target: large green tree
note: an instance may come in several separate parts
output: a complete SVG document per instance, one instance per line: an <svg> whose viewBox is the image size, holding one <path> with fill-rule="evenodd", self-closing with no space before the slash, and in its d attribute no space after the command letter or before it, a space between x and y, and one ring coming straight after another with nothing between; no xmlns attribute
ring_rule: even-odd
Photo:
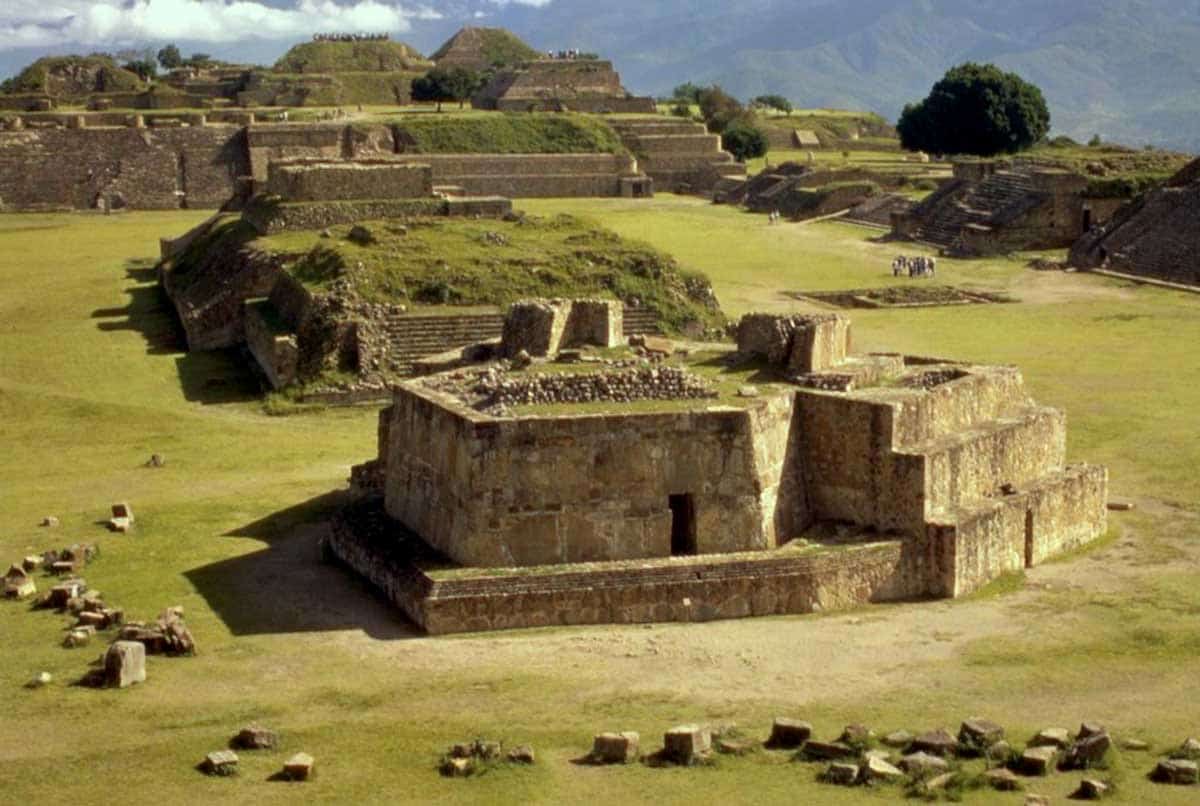
<svg viewBox="0 0 1200 806"><path fill-rule="evenodd" d="M164 69L170 70L182 66L183 62L183 57L178 47L174 43L166 45L158 51L157 56L158 61Z"/></svg>
<svg viewBox="0 0 1200 806"><path fill-rule="evenodd" d="M479 73L459 66L448 68L435 68L412 82L411 93L414 101L436 102L440 112L442 102L458 102L461 108L466 102L484 82L484 77Z"/></svg>
<svg viewBox="0 0 1200 806"><path fill-rule="evenodd" d="M1014 73L1004 72L994 65L967 63L950 69L924 100L906 106L897 125L902 144L906 149L939 154L964 154L988 156L1025 150L1044 138L1049 129L1050 115L1041 90Z"/></svg>

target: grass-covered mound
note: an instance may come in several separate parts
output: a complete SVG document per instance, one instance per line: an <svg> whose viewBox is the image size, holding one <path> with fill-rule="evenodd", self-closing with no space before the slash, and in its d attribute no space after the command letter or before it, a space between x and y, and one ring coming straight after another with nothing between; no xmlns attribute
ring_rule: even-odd
<svg viewBox="0 0 1200 806"><path fill-rule="evenodd" d="M507 154L557 153L621 153L625 150L618 136L606 123L595 117L580 115L546 114L491 114L483 115L445 116L403 119L399 124L410 140L409 149L420 153L484 153Z"/></svg>
<svg viewBox="0 0 1200 806"><path fill-rule="evenodd" d="M54 97L73 98L82 97L94 93L135 92L145 89L145 84L136 74L121 67L110 57L102 55L81 56L44 57L32 63L12 79L4 83L3 91L15 94L46 94Z"/></svg>
<svg viewBox="0 0 1200 806"><path fill-rule="evenodd" d="M434 61L446 66L460 65L477 69L505 66L540 58L542 54L530 46L510 31L500 28L463 27L431 56Z"/></svg>
<svg viewBox="0 0 1200 806"><path fill-rule="evenodd" d="M678 330L691 321L705 327L719 326L724 320L706 276L682 270L673 258L641 242L628 241L588 221L565 214L547 218L529 217L514 221L425 218L409 220L404 227L394 221L363 222L372 240L368 243L349 240L350 226L332 228L328 239L313 231L284 233L257 240L256 247L290 256L285 269L314 293L322 293L347 284L364 301L400 303L412 306L503 306L519 299L534 297L603 297L638 303L658 313L664 329Z"/></svg>
<svg viewBox="0 0 1200 806"><path fill-rule="evenodd" d="M430 64L418 51L405 43L386 40L382 41L313 41L294 46L275 63L274 70L285 73L395 72L412 71L420 72L429 68Z"/></svg>
<svg viewBox="0 0 1200 806"><path fill-rule="evenodd" d="M764 129L779 129L788 132L798 130L812 131L825 146L841 143L858 142L875 146L898 148L895 130L883 117L875 113L840 110L809 109L793 111L790 115L774 114L761 114L756 123Z"/></svg>

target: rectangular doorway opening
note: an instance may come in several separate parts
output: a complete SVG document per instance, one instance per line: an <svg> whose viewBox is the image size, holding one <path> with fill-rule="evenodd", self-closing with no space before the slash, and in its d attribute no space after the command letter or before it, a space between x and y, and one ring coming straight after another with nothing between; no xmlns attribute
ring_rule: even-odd
<svg viewBox="0 0 1200 806"><path fill-rule="evenodd" d="M1027 510L1025 517L1025 546L1024 559L1026 568L1032 568L1034 564L1034 519L1032 510Z"/></svg>
<svg viewBox="0 0 1200 806"><path fill-rule="evenodd" d="M669 495L669 506L671 513L671 556L687 556L697 554L695 514L695 506L693 496L688 494Z"/></svg>

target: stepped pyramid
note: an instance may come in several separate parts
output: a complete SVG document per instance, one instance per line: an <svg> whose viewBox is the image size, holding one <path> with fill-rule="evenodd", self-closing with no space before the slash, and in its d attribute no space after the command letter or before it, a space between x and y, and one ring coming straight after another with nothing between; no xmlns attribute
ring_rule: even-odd
<svg viewBox="0 0 1200 806"><path fill-rule="evenodd" d="M654 179L656 190L671 192L710 192L721 179L745 180L746 166L735 161L731 154L721 149L720 136L708 133L703 124L688 121L646 117L613 120L611 125L617 131L625 145L639 159L639 168Z"/></svg>
<svg viewBox="0 0 1200 806"><path fill-rule="evenodd" d="M1084 235L1072 248L1071 264L1081 268L1106 268L1121 272L1191 285L1200 285L1200 262L1195 258L1200 249L1200 158L1189 164L1160 188L1149 191L1120 209L1108 223Z"/></svg>

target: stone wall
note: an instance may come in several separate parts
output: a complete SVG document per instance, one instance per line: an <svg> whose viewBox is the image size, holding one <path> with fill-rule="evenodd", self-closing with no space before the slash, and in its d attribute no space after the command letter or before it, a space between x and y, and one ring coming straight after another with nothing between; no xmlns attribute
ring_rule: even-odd
<svg viewBox="0 0 1200 806"><path fill-rule="evenodd" d="M532 356L552 355L564 349L586 345L613 347L623 343L623 305L617 300L573 300L553 299L519 301L510 306L505 319L501 343L501 354L512 357L523 351Z"/></svg>
<svg viewBox="0 0 1200 806"><path fill-rule="evenodd" d="M768 314L748 314L739 321L737 335L738 351L744 354L761 359L792 374L804 374L826 370L844 361L850 350L850 319L838 314L787 316Z"/></svg>
<svg viewBox="0 0 1200 806"><path fill-rule="evenodd" d="M867 545L792 555L650 560L632 566L620 563L596 563L557 569L555 573L461 577L426 572L390 539L365 539L361 531L338 521L325 542L330 554L367 579L422 629L434 635L474 631L601 623L685 622L826 611L906 598L914 594L901 541L882 541Z"/></svg>
<svg viewBox="0 0 1200 806"><path fill-rule="evenodd" d="M630 402L638 400L674 400L714 398L717 394L706 381L679 368L664 366L602 372L538 374L525 375L499 379L492 391L494 405L505 407L532 403L537 405L610 401L617 402Z"/></svg>
<svg viewBox="0 0 1200 806"><path fill-rule="evenodd" d="M129 207L136 209L218 208L234 194L236 178L247 171L242 130L228 125L153 129L117 128L45 129L0 132L0 199L6 207L17 209L59 208L88 209L101 204L109 208Z"/></svg>
<svg viewBox="0 0 1200 806"><path fill-rule="evenodd" d="M295 334L281 329L277 323L278 315L269 301L259 300L246 303L244 317L245 338L248 349L274 389L281 389L291 384L296 378L299 353Z"/></svg>
<svg viewBox="0 0 1200 806"><path fill-rule="evenodd" d="M672 518L669 496L689 496L696 553L714 553L767 548L774 544L774 524L794 519L776 516L775 507L796 505L796 497L780 494L777 482L764 484L763 479L782 479L782 469L765 466L779 456L758 442L754 430L777 420L777 430L787 432L792 420L791 408L763 409L757 419L739 409L668 413L503 419L490 419L411 382L397 387L381 456L387 459L386 507L389 514L456 561L472 565L513 566L671 556Z"/></svg>
<svg viewBox="0 0 1200 806"><path fill-rule="evenodd" d="M293 164L288 162L271 161L268 168L267 192L292 202L315 201L372 200L427 198L432 196L432 170L428 165L377 161L368 162L360 161Z"/></svg>

